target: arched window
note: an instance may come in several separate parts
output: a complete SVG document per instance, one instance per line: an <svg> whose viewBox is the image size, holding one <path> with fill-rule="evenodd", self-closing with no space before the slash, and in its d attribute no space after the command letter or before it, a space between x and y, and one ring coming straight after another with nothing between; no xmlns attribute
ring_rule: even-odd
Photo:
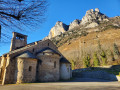
<svg viewBox="0 0 120 90"><path fill-rule="evenodd" d="M29 66L29 71L32 71L32 66Z"/></svg>
<svg viewBox="0 0 120 90"><path fill-rule="evenodd" d="M54 68L56 68L56 60L54 63Z"/></svg>

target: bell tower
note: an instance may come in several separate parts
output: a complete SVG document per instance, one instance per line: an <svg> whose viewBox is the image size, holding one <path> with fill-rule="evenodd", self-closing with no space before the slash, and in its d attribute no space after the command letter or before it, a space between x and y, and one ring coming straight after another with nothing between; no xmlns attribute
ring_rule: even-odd
<svg viewBox="0 0 120 90"><path fill-rule="evenodd" d="M12 51L20 48L27 45L27 35L25 35L15 32L13 32L13 37L11 41L10 51Z"/></svg>

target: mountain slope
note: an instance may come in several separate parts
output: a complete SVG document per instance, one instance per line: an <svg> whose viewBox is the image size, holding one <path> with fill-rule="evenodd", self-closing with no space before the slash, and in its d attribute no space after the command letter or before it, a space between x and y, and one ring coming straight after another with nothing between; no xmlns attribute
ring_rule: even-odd
<svg viewBox="0 0 120 90"><path fill-rule="evenodd" d="M70 24L68 29L64 32L59 34L55 36L50 38L58 48L63 55L72 63L72 68L75 69L85 67L85 60L88 60L88 56L90 58L89 63L90 63L89 67L94 66L95 66L95 58L98 58L100 67L101 66L103 65L120 64L120 60L119 62L120 56L120 18L119 16L111 18L108 17L100 12L99 9L95 9L95 12L92 8L91 10L88 10L82 20L75 20ZM54 29L60 31L62 30Z"/></svg>

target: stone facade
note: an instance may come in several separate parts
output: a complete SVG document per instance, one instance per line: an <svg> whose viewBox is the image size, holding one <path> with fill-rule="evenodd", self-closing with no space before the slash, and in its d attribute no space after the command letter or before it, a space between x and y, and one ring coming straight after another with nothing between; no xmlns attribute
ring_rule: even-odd
<svg viewBox="0 0 120 90"><path fill-rule="evenodd" d="M59 79L59 75L60 77L59 72L60 72L59 67L60 62L59 61L60 57L57 55L51 55L46 57L44 54L43 56L39 56L39 57L42 61L42 63L43 64L39 65L38 74L38 80L41 81L58 81Z"/></svg>
<svg viewBox="0 0 120 90"><path fill-rule="evenodd" d="M22 83L31 82L35 82L36 80L36 73L37 59L33 59L23 58L17 58L16 60L17 64L16 62L15 76L14 78L17 79L16 82L17 83Z"/></svg>
<svg viewBox="0 0 120 90"><path fill-rule="evenodd" d="M46 81L44 82L51 81L58 81L60 78L62 73L60 67L61 69L61 63L63 63L63 61L61 61L61 58L63 58L62 54L58 51L57 47L48 39L49 40L37 41L29 44L25 44L27 43L26 37L27 39L26 35L23 35L19 33L14 32L16 33L13 33L13 38L11 42L11 47L10 52L7 53L2 55L0 62L0 81L1 79L3 86L4 84L13 83L26 83L40 81ZM69 65L66 67L63 68L65 69L70 68L70 64L66 59L66 65ZM22 43L20 44L17 42L21 42L22 39ZM64 72L64 74L68 73L69 72ZM69 79L70 79L70 77L66 78Z"/></svg>
<svg viewBox="0 0 120 90"><path fill-rule="evenodd" d="M66 80L70 78L71 78L71 71L70 64L62 63L61 62L60 69L60 75L61 73L60 78Z"/></svg>

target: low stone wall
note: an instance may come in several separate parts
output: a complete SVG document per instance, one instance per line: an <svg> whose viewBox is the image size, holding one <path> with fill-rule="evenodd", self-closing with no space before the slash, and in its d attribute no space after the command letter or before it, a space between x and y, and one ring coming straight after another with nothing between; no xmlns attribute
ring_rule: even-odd
<svg viewBox="0 0 120 90"><path fill-rule="evenodd" d="M114 81L120 81L120 77L113 74L110 74L104 71L87 71L85 72L73 72L73 77L87 78L93 78L98 79L102 79Z"/></svg>

